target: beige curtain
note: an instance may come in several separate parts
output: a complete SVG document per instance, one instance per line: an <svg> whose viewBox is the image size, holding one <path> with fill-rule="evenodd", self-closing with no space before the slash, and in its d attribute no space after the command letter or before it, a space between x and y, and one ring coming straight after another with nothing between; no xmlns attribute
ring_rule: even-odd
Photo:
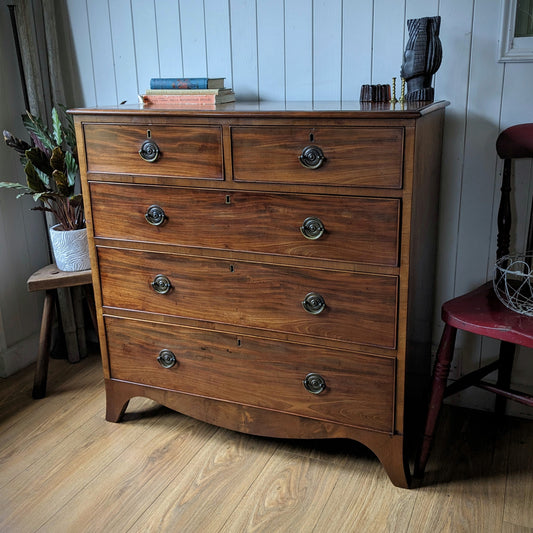
<svg viewBox="0 0 533 533"><path fill-rule="evenodd" d="M61 69L54 0L14 0L17 29L20 42L21 53L30 110L34 114L48 120L53 106L65 103L65 97L63 79Z"/></svg>

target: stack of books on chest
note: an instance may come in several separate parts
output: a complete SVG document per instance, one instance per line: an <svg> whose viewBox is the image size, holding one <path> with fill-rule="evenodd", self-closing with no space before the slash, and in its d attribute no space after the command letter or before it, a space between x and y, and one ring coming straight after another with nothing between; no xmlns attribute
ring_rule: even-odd
<svg viewBox="0 0 533 533"><path fill-rule="evenodd" d="M177 106L196 105L207 105L212 106L223 103L227 103L235 101L235 95L232 89L224 87L225 78L152 78L150 82L150 87L142 97L143 104L148 105L156 105L160 106L165 105Z"/></svg>

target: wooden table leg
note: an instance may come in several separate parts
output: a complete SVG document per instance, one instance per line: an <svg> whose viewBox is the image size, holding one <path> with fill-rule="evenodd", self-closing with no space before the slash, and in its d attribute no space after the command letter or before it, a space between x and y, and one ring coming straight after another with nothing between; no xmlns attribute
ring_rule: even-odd
<svg viewBox="0 0 533 533"><path fill-rule="evenodd" d="M56 299L56 295L55 290L47 290L45 297L41 325L39 344L39 348L34 378L34 382L32 396L36 400L44 397L46 393L46 385L50 352L50 348L52 324Z"/></svg>

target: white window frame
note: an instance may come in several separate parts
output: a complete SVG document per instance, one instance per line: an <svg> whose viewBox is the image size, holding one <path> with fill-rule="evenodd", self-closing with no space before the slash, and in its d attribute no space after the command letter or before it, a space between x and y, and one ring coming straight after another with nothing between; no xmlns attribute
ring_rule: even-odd
<svg viewBox="0 0 533 533"><path fill-rule="evenodd" d="M499 45L499 62L533 62L533 37L514 37L515 29L517 0L502 0L501 23L501 37Z"/></svg>

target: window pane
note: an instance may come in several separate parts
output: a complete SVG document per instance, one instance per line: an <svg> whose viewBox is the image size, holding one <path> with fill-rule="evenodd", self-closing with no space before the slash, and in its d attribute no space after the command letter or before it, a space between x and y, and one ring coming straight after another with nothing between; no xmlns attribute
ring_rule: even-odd
<svg viewBox="0 0 533 533"><path fill-rule="evenodd" d="M533 0L517 0L517 8L515 28L515 37L524 37L533 36Z"/></svg>

